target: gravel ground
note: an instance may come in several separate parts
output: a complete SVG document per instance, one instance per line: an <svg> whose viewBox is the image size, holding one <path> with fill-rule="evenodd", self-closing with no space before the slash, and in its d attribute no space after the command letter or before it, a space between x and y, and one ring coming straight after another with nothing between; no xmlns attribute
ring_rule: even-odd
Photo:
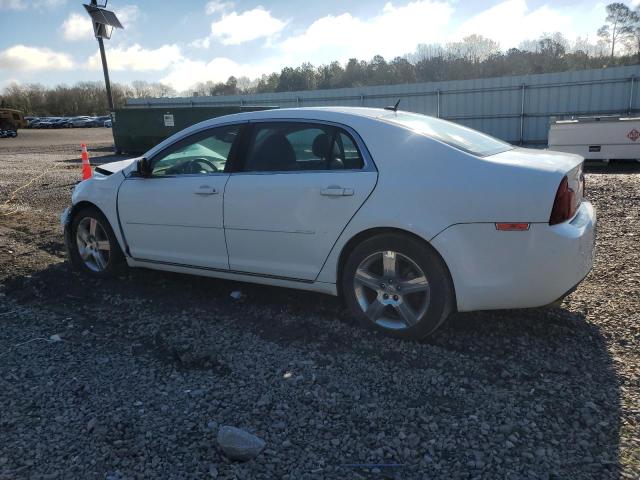
<svg viewBox="0 0 640 480"><path fill-rule="evenodd" d="M114 281L92 281L73 274L66 263L58 218L80 173L78 145L84 135L98 135L89 146L93 162L109 161L109 130L61 131L54 145L47 147L49 131L21 131L20 142L0 139L0 205L0 241L0 479L261 478L303 479L548 478L571 479L640 478L640 250L640 169L598 169L587 175L588 196L595 204L599 214L597 265L586 281L557 309L456 314L437 335L422 343L395 341L361 330L336 298L308 293L137 269ZM214 441L220 425L234 425L265 439L266 447L258 457L246 463L230 462L222 454ZM238 301L229 296L237 289L245 295ZM29 185L12 196L12 191L31 180Z"/></svg>

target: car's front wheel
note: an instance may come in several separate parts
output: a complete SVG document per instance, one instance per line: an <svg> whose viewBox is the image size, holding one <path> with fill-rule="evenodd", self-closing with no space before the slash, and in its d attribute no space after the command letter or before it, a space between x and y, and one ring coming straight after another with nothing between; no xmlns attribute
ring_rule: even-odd
<svg viewBox="0 0 640 480"><path fill-rule="evenodd" d="M398 338L411 339L422 339L436 330L446 319L453 309L454 303L454 295L448 270L437 253L422 242L408 235L392 233L374 236L360 243L351 253L346 262L342 276L342 290L346 302L364 326Z"/></svg>
<svg viewBox="0 0 640 480"><path fill-rule="evenodd" d="M81 210L73 217L68 245L71 262L74 268L96 277L108 277L119 273L125 265L124 257L116 238L105 216L97 208L88 207Z"/></svg>

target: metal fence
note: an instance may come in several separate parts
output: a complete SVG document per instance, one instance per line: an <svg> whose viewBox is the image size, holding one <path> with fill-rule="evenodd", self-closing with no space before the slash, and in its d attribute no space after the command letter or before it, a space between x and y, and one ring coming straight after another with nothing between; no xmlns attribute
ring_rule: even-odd
<svg viewBox="0 0 640 480"><path fill-rule="evenodd" d="M636 94L636 79L640 74L640 65L632 66L534 75L410 84L346 88L339 89L223 96L189 97L127 100L127 106L153 106L182 107L245 105L292 107L317 106L351 106L384 107L401 99L400 109L439 117L457 122L485 132L515 144L546 144L550 117L588 116L617 114L628 115L640 112L640 95Z"/></svg>

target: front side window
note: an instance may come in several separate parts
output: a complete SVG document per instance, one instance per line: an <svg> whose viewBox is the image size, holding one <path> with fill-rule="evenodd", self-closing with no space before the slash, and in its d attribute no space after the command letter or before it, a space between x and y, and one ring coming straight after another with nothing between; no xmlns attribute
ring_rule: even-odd
<svg viewBox="0 0 640 480"><path fill-rule="evenodd" d="M483 157L513 149L514 147L505 142L473 129L451 122L436 118L418 114L403 112L399 112L382 116L380 119L401 125L424 135L435 139L471 154Z"/></svg>
<svg viewBox="0 0 640 480"><path fill-rule="evenodd" d="M201 132L185 139L170 147L153 159L152 176L159 176L193 174L207 175L213 173L224 172L233 145L240 132L240 125L231 125L233 126L220 127Z"/></svg>
<svg viewBox="0 0 640 480"><path fill-rule="evenodd" d="M257 123L249 140L249 145L246 156L244 171L251 172L299 171L361 169L364 165L362 157L354 141L345 131L333 126L318 124L290 122Z"/></svg>

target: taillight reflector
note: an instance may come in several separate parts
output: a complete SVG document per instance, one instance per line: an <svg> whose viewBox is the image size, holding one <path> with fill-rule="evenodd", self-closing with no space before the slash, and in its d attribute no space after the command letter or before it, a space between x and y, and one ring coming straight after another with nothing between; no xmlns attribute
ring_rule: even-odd
<svg viewBox="0 0 640 480"><path fill-rule="evenodd" d="M530 227L530 223L495 223L496 229L500 231L527 231Z"/></svg>

